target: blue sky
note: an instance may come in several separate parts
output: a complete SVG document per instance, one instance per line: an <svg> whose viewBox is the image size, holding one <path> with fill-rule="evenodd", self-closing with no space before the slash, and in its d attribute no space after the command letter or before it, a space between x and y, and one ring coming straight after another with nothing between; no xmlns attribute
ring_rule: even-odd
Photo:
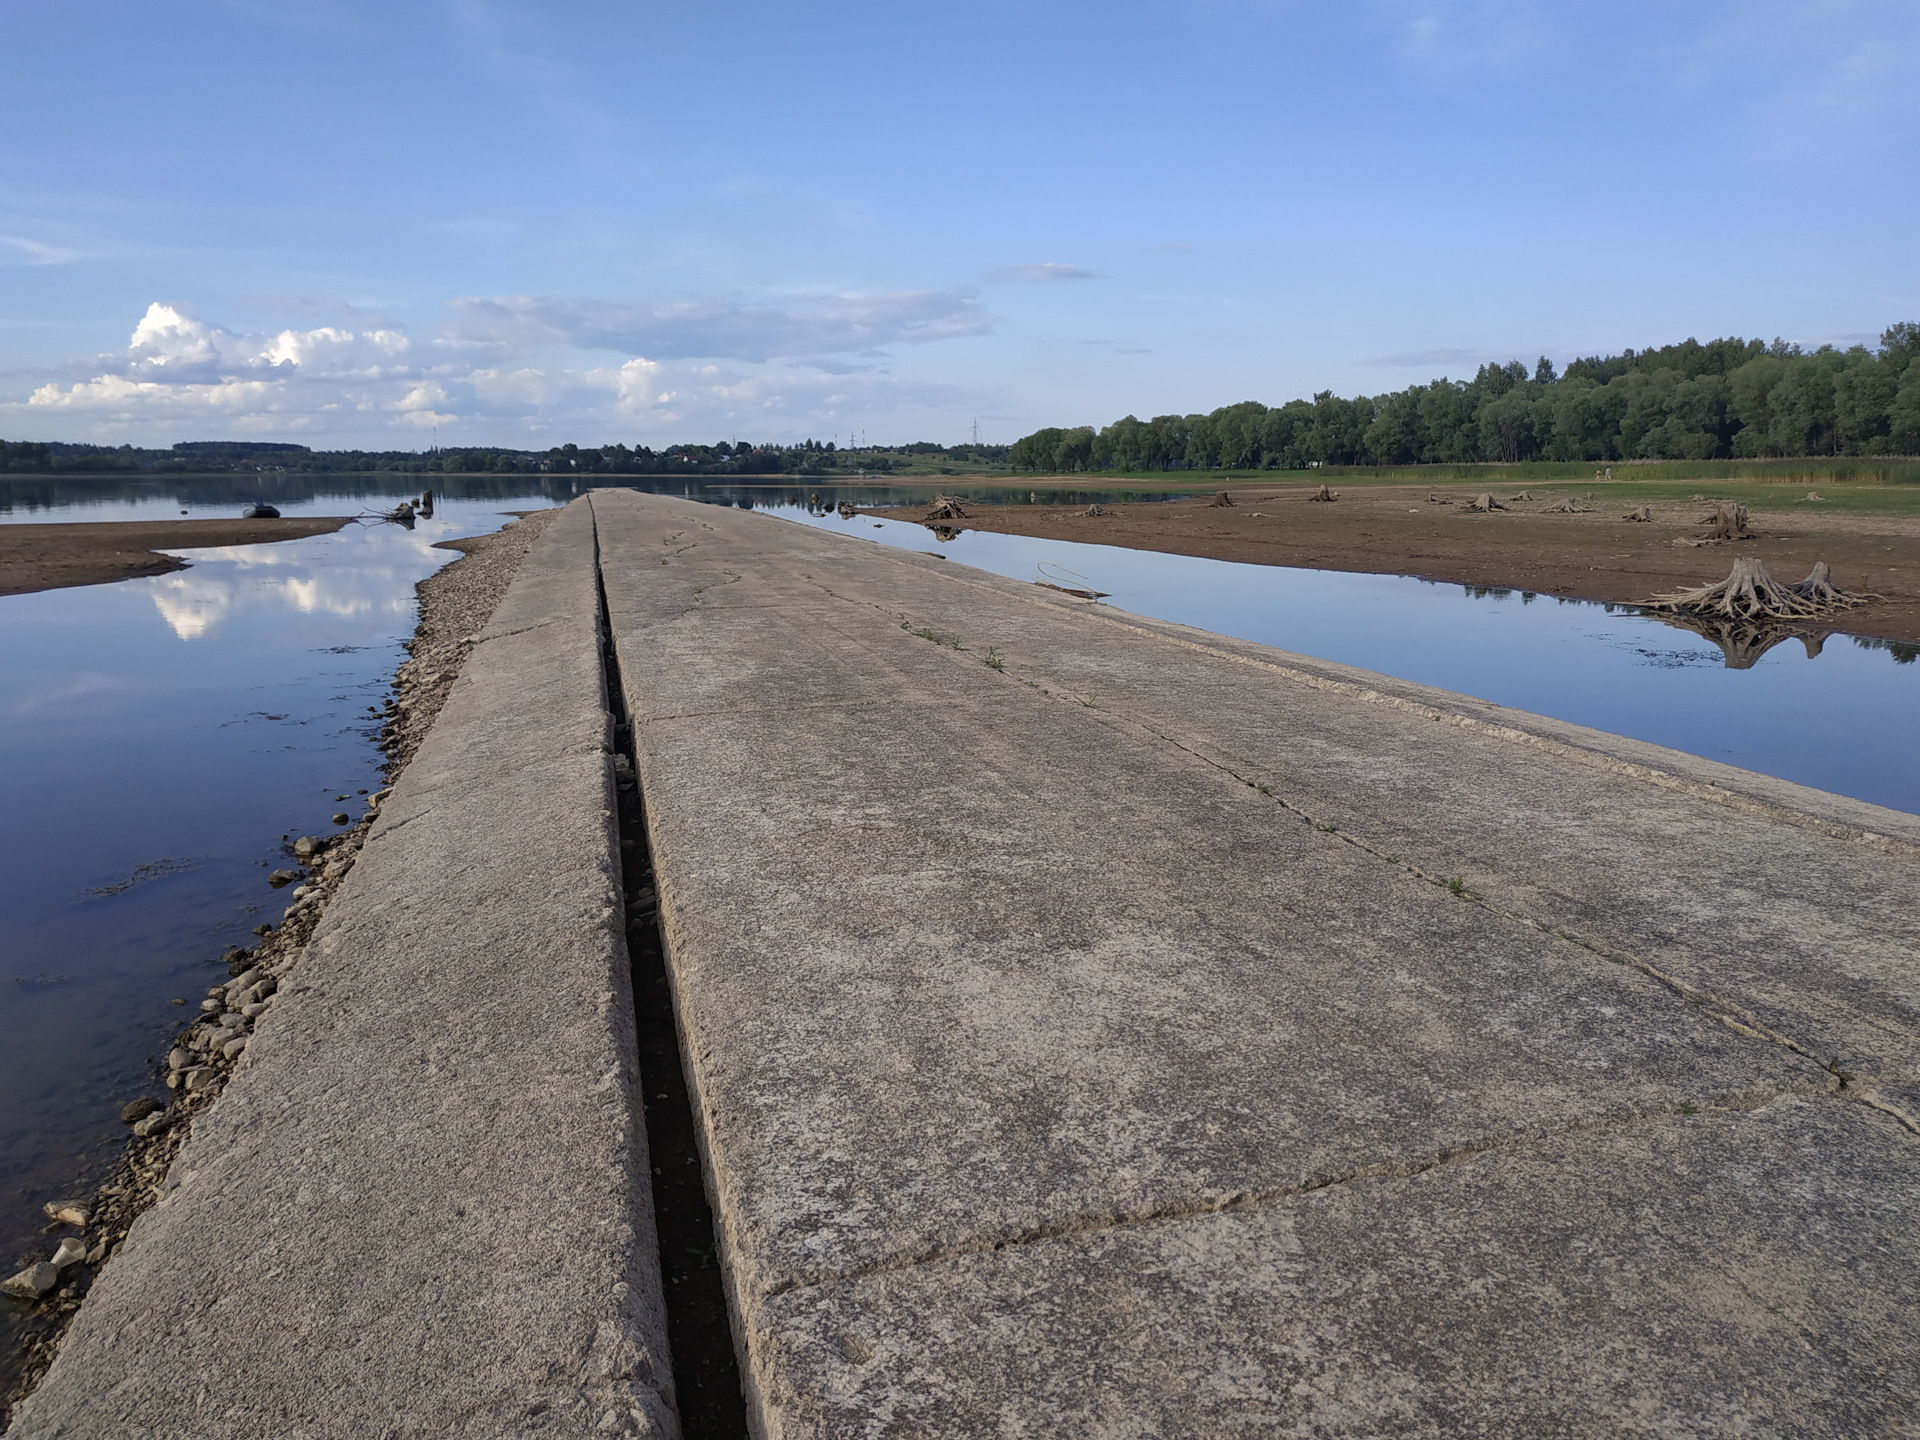
<svg viewBox="0 0 1920 1440"><path fill-rule="evenodd" d="M0 102L0 436L154 444L228 436L367 446L705 441L849 438L1008 441L1039 426L1398 387L1499 359L1582 354L1728 334L1854 344L1920 312L1920 7L1911 0L1240 3L567 4L107 0L98 5L9 5L0 24L9 73Z"/></svg>

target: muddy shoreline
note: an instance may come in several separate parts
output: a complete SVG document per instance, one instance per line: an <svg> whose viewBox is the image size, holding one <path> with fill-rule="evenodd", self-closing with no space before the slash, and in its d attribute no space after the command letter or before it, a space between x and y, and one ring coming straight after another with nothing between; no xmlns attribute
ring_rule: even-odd
<svg viewBox="0 0 1920 1440"><path fill-rule="evenodd" d="M107 583L130 578L159 575L189 567L190 562L158 551L263 543L308 538L340 530L352 517L304 517L262 520L208 519L0 525L0 596Z"/></svg>
<svg viewBox="0 0 1920 1440"><path fill-rule="evenodd" d="M197 1001L201 1012L181 1027L160 1067L170 1092L169 1103L127 1120L133 1132L124 1156L106 1183L90 1197L49 1197L43 1264L65 1249L81 1247L80 1257L60 1267L57 1282L36 1301L7 1297L0 1304L32 1306L19 1355L7 1359L0 1431L46 1371L88 1290L122 1245L138 1216L155 1202L198 1114L216 1101L233 1069L244 1062L247 1036L270 1010L281 978L297 967L329 900L350 871L387 791L367 796L365 813L329 835L304 837L292 847L279 877L289 904L280 922L250 948L226 951L227 977ZM406 660L397 669L380 736L388 788L411 759L438 713L470 650L465 638L482 629L508 588L524 556L557 511L539 511L491 535L442 542L441 548L465 551L464 558L419 583L420 619ZM18 529L105 529L97 526L13 526ZM344 522L327 521L305 533L324 533ZM224 525L279 522L206 522Z"/></svg>
<svg viewBox="0 0 1920 1440"><path fill-rule="evenodd" d="M1735 554L1761 558L1778 579L1798 580L1825 559L1844 589L1876 593L1883 598L1822 623L1834 633L1920 643L1920 518L1862 513L1791 490L1752 511L1755 539L1698 547L1683 543L1704 533L1699 521L1717 496L1711 487L1701 497L1646 500L1643 486L1624 494L1603 484L1539 486L1524 500L1508 489L1494 497L1506 508L1485 514L1467 509L1477 492L1458 486L1366 486L1340 489L1337 502L1313 503L1316 484L1229 485L1230 506L1215 506L1210 496L1149 503L1102 505L1098 516L1067 506L968 504L954 527L1258 564L1409 576L1434 581L1620 604L1639 604L1655 594L1726 577ZM920 520L923 508L897 507L860 512L897 520ZM1570 497L1590 508L1586 513L1549 513L1550 506ZM1640 523L1623 517L1647 503L1653 519Z"/></svg>

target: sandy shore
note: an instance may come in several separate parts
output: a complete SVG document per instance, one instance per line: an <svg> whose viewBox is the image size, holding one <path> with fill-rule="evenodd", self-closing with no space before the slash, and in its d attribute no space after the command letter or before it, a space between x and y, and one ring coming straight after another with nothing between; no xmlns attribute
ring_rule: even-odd
<svg viewBox="0 0 1920 1440"><path fill-rule="evenodd" d="M1684 498L1654 499L1648 524L1621 518L1645 502L1645 486L1620 494L1603 485L1538 487L1529 501L1497 495L1506 510L1479 514L1467 509L1475 493L1460 487L1348 486L1334 503L1309 503L1313 485L1231 485L1232 506L1214 507L1209 497L1106 506L1099 517L1061 505L970 505L958 528L1096 543L1250 563L1413 576L1432 580L1618 603L1640 603L1654 594L1725 577L1736 554L1760 557L1779 579L1800 580L1817 561L1827 560L1842 587L1885 597L1860 609L1833 616L1833 632L1920 643L1920 516L1861 513L1854 495L1846 503L1808 501L1799 489L1752 508L1753 540L1695 548L1677 542L1704 533L1698 521L1712 504ZM1546 513L1561 498L1591 494L1589 514ZM922 508L871 510L892 519L919 519Z"/></svg>
<svg viewBox="0 0 1920 1440"><path fill-rule="evenodd" d="M261 543L306 538L339 530L351 517L304 517L263 520L220 519L0 525L0 595L20 594L66 587L99 584L186 568L189 562L157 551Z"/></svg>

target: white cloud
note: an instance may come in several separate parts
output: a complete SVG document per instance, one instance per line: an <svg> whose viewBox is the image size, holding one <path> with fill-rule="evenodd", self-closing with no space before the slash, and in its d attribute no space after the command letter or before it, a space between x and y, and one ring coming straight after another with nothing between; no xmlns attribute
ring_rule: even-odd
<svg viewBox="0 0 1920 1440"><path fill-rule="evenodd" d="M1034 264L1018 264L998 267L988 272L986 278L993 283L1020 282L1036 282L1040 283L1087 280L1101 278L1097 272L1081 265L1049 262Z"/></svg>
<svg viewBox="0 0 1920 1440"><path fill-rule="evenodd" d="M1005 398L896 378L881 364L787 354L827 347L849 349L981 333L989 322L974 290L950 290L808 297L764 304L711 300L652 305L528 299L469 300L458 305L450 334L423 344L390 327L358 329L334 325L247 335L197 317L182 305L155 301L137 322L125 353L95 358L73 379L41 383L21 401L0 399L0 430L56 422L61 438L149 444L214 435L298 438L317 445L417 447L424 431L438 426L442 443L541 447L558 439L657 443L719 433L785 441L894 413L910 426L925 427L924 411L967 413ZM658 347L612 364L593 364L587 351L633 346L644 340Z"/></svg>
<svg viewBox="0 0 1920 1440"><path fill-rule="evenodd" d="M461 335L470 340L511 347L561 344L584 350L608 350L657 359L727 359L753 362L843 354L895 343L921 343L990 333L991 320L972 286L870 294L803 294L772 302L747 302L732 296L707 296L674 301L625 303L545 297L467 298L455 301Z"/></svg>
<svg viewBox="0 0 1920 1440"><path fill-rule="evenodd" d="M0 263L36 266L48 266L66 264L80 258L82 252L72 248L53 245L20 236L0 235Z"/></svg>

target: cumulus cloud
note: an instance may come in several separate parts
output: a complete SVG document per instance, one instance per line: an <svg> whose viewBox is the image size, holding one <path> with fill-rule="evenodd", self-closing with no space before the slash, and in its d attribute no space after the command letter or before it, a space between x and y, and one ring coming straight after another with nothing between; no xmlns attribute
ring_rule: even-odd
<svg viewBox="0 0 1920 1440"><path fill-rule="evenodd" d="M731 296L708 296L674 301L625 303L548 297L468 298L454 302L462 338L511 347L561 344L584 350L608 350L657 359L727 359L753 362L843 354L895 343L921 343L990 333L991 320L972 286L867 294L804 295L777 302L747 302Z"/></svg>
<svg viewBox="0 0 1920 1440"><path fill-rule="evenodd" d="M1034 264L1018 264L998 267L988 272L986 278L993 283L1021 282L1048 282L1079 281L1101 278L1097 272L1080 265L1050 262Z"/></svg>
<svg viewBox="0 0 1920 1440"><path fill-rule="evenodd" d="M556 438L655 441L711 432L791 439L892 412L977 409L999 397L897 379L880 366L801 354L821 346L845 349L980 333L989 322L973 290L947 290L825 297L762 305L713 300L654 305L527 299L462 301L441 337L417 342L395 329L328 325L249 335L199 318L182 305L155 301L138 321L124 353L96 358L69 380L39 384L21 403L0 398L0 428L53 421L65 437L149 443L208 435L291 436L317 444L414 447L436 425L444 442L542 447ZM591 351L628 350L623 360L595 365Z"/></svg>

